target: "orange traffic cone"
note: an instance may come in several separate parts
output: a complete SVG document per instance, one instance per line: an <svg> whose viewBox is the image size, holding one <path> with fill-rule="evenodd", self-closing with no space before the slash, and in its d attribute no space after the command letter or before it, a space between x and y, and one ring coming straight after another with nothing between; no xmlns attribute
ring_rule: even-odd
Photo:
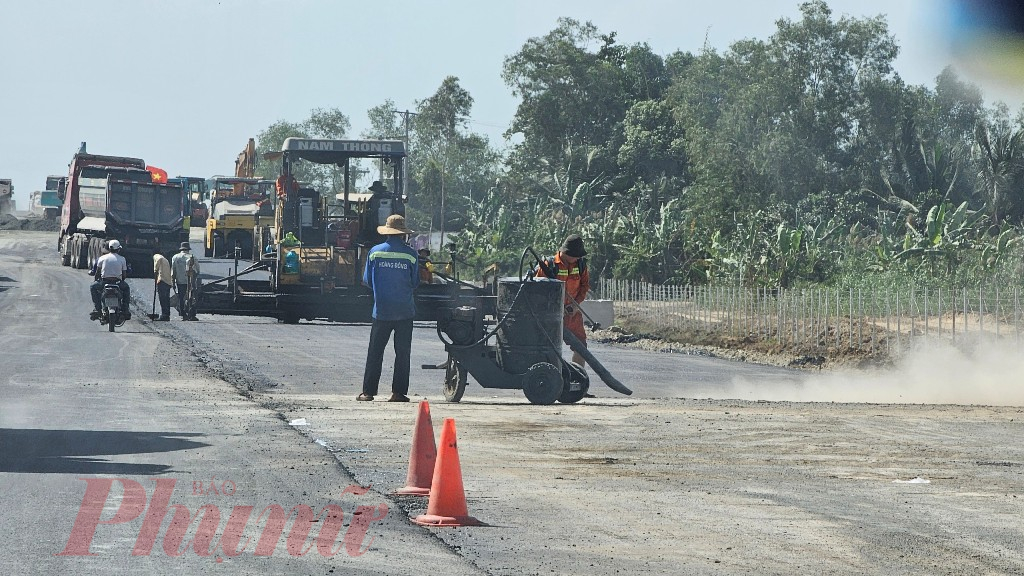
<svg viewBox="0 0 1024 576"><path fill-rule="evenodd" d="M428 402L424 399L420 404L415 424L406 483L406 487L396 490L394 494L424 496L429 495L437 453Z"/></svg>
<svg viewBox="0 0 1024 576"><path fill-rule="evenodd" d="M457 448L456 432L454 419L446 418L443 423L440 439L440 448L433 473L432 484L426 513L413 519L414 523L426 526L472 526L481 525L480 521L468 515Z"/></svg>

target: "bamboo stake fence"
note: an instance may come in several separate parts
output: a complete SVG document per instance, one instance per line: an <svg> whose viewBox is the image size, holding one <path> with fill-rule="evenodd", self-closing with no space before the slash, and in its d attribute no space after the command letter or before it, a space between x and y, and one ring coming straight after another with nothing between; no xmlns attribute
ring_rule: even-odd
<svg viewBox="0 0 1024 576"><path fill-rule="evenodd" d="M911 287L895 290L746 288L723 286L688 286L654 285L631 281L601 279L596 283L594 296L615 301L616 321L637 321L654 329L665 329L695 335L727 337L770 342L807 353L849 349L898 356L921 338L935 338L953 341L986 338L1012 343L1021 350L1024 321L1020 289L995 286L939 289Z"/></svg>

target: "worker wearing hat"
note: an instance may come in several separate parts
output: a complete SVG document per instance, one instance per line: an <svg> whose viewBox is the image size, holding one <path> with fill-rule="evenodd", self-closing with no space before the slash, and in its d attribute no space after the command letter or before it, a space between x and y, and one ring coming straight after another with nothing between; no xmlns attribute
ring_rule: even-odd
<svg viewBox="0 0 1024 576"><path fill-rule="evenodd" d="M377 232L386 237L384 242L373 247L367 254L363 281L372 291L374 300L373 317L361 394L356 399L360 401L372 401L378 390L385 350L393 332L394 336L395 363L393 373L391 402L408 402L413 320L416 314L413 292L419 283L418 260L416 251L406 243L405 237L413 232L407 228L404 216L394 213L386 219L385 225L378 226Z"/></svg>
<svg viewBox="0 0 1024 576"><path fill-rule="evenodd" d="M434 266L430 258L431 251L426 247L418 249L418 258L420 282L426 284L433 283L433 276Z"/></svg>
<svg viewBox="0 0 1024 576"><path fill-rule="evenodd" d="M173 256L171 262L171 278L175 285L177 294L178 312L182 320L196 320L194 310L188 309L191 302L190 293L194 286L199 273L199 263L192 253L189 242L182 242L178 253Z"/></svg>
<svg viewBox="0 0 1024 576"><path fill-rule="evenodd" d="M590 288L589 274L585 257L587 253L582 238L576 234L572 234L567 237L554 257L545 259L545 263L536 272L537 277L553 277L565 282L564 319L564 326L586 346L586 332L584 327L583 316L578 304L585 300ZM583 367L586 363L580 354L573 352L572 361Z"/></svg>

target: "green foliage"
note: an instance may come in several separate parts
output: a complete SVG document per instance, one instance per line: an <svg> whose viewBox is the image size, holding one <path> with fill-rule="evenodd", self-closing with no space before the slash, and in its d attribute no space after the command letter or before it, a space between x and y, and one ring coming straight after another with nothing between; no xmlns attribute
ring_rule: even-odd
<svg viewBox="0 0 1024 576"><path fill-rule="evenodd" d="M780 19L769 38L737 40L728 50L657 55L645 44L619 44L616 33L563 17L548 34L529 39L503 62L502 77L520 102L507 134L522 137L502 158L484 138L466 129L474 100L454 76L445 78L434 94L418 102L409 126L410 218L417 229L455 231L459 255L478 272L496 262L504 273L515 273L524 247L551 254L569 232L582 234L588 248L592 274L659 283L725 283L768 287L822 284L843 289L997 281L1020 286L1024 272L1024 108L1013 115L1005 106L986 107L981 91L946 68L932 86L908 86L892 69L899 48L884 18L835 17L825 0L803 2L798 19ZM260 150L278 147L286 135L315 135L348 130L347 119L337 111L318 111L301 124L276 123L260 134ZM369 138L406 138L405 117L388 101L370 110Z"/></svg>
<svg viewBox="0 0 1024 576"><path fill-rule="evenodd" d="M344 139L351 127L349 118L336 108L323 109L317 108L311 111L309 118L300 123L293 123L282 120L276 122L259 133L257 137L257 176L268 179L274 179L280 174L280 163L264 160L263 155L268 152L280 151L282 145L288 137L334 139ZM335 167L303 162L299 162L294 171L296 179L323 192L338 190L343 177Z"/></svg>
<svg viewBox="0 0 1024 576"><path fill-rule="evenodd" d="M479 195L492 185L498 172L498 156L485 137L469 132L465 127L472 108L473 99L467 90L461 87L457 77L447 77L433 95L417 103L417 111L411 124L412 136L409 171L413 184L411 198L412 205L430 216L430 225L425 222L418 223L422 227L426 224L443 232L457 230L465 226L466 214L473 201L474 194Z"/></svg>

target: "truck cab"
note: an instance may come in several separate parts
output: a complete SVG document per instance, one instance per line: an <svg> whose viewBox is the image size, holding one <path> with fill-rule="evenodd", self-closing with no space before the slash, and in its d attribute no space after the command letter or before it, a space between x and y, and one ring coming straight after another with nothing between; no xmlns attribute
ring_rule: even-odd
<svg viewBox="0 0 1024 576"><path fill-rule="evenodd" d="M184 186L189 205L186 211L188 215L185 228L198 227L204 227L209 217L209 210L205 203L207 196L207 183L205 178L198 177L178 176L167 180L170 183Z"/></svg>

